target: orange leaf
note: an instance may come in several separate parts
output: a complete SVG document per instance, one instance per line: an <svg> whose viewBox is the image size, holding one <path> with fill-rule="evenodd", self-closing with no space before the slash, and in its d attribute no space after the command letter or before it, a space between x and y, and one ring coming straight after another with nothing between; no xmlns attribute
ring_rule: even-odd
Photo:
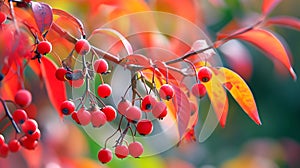
<svg viewBox="0 0 300 168"><path fill-rule="evenodd" d="M216 76L216 75L214 72L213 75L210 81L206 82L202 82L205 86L210 100L213 108L216 114L221 126L223 127L225 126L228 112L228 100L226 92L221 83Z"/></svg>
<svg viewBox="0 0 300 168"><path fill-rule="evenodd" d="M285 48L278 38L274 36L271 32L261 29L253 29L243 33L235 35L229 38L235 38L243 40L244 40L256 46L269 55L276 60L282 63L289 71L293 79L296 80L297 77L291 65L288 54L287 50Z"/></svg>
<svg viewBox="0 0 300 168"><path fill-rule="evenodd" d="M299 19L295 17L285 16L277 16L279 17L274 17L267 20L267 24L274 24L282 26L284 26L288 27L293 28L300 31L300 21Z"/></svg>
<svg viewBox="0 0 300 168"><path fill-rule="evenodd" d="M41 69L41 73L43 77L46 87L46 88L50 101L61 117L62 115L60 112L60 104L67 99L65 83L56 79L55 74L57 67L49 58L45 57L43 57L41 61L40 67Z"/></svg>
<svg viewBox="0 0 300 168"><path fill-rule="evenodd" d="M223 67L219 68L219 72L225 76L223 77L218 76L218 78L225 87L230 93L232 96L246 113L256 124L261 125L261 123L256 105L254 98L250 89L247 85L245 81L237 74L233 71Z"/></svg>
<svg viewBox="0 0 300 168"><path fill-rule="evenodd" d="M262 6L262 14L264 15L268 15L277 5L281 0L264 0Z"/></svg>

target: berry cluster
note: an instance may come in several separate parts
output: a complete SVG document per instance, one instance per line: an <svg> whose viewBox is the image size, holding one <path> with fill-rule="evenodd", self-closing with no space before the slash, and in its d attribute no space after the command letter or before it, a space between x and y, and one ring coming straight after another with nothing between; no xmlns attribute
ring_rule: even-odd
<svg viewBox="0 0 300 168"><path fill-rule="evenodd" d="M8 101L0 99L6 113L6 115L1 118L2 122L5 118L9 118L9 124L0 130L4 131L7 130L7 126L12 124L15 129L15 136L8 141L6 141L4 134L0 133L0 157L7 157L9 152L15 153L19 151L21 147L24 147L25 149L32 150L36 148L39 140L41 136L41 132L38 128L38 124L35 119L28 118L26 111L22 108L26 107L31 103L32 99L31 93L28 90L22 89L17 91L15 95L14 101ZM10 110L7 105L8 102L10 103L14 103L15 106L21 108L16 108L11 115Z"/></svg>

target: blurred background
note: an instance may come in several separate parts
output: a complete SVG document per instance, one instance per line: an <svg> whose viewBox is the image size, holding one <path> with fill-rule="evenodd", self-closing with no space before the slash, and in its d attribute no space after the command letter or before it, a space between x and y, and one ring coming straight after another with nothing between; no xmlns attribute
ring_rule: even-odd
<svg viewBox="0 0 300 168"><path fill-rule="evenodd" d="M33 92L33 99L35 106L30 106L30 115L37 118L41 126L43 134L41 145L34 151L23 151L19 154L11 155L6 159L0 159L0 167L44 167L48 168L89 167L141 167L146 168L150 167L165 168L242 168L300 168L300 102L299 98L300 92L300 86L299 81L293 81L289 75L279 66L275 64L257 49L247 43L237 42L242 51L233 51L242 57L243 66L237 66L225 50L219 52L225 67L234 68L246 79L255 97L261 120L263 124L259 126L252 122L233 99L229 96L230 107L227 124L225 128L218 127L210 137L203 143L196 142L184 143L180 147L175 147L156 156L144 157L138 159L128 158L123 160L115 159L107 165L100 164L97 160L97 154L100 147L79 127L73 122L67 119L61 119L50 105L46 94L37 77L32 75L30 70L26 71L29 89L36 88ZM56 1L44 0L54 7L66 10L82 20L89 30L100 26L110 19L128 13L149 9L171 12L178 14L199 25L214 42L217 33L228 23L234 19L250 24L252 23L250 18L254 18L259 15L262 1L248 0L213 0L207 1L201 0L187 1L182 3L166 0L152 0L146 1L132 0L127 2L117 1L123 7L111 13L112 9L103 7L99 3L104 3L108 6L114 5L113 1L72 0ZM277 27L271 27L272 31L277 33L285 39L293 56L292 60L295 71L300 75L300 32L292 29ZM283 15L288 15L300 18L299 8L300 4L299 0L282 1L270 16ZM199 115L199 122L203 122L207 113L207 108L209 101L207 97L200 102ZM200 131L198 126L196 130Z"/></svg>

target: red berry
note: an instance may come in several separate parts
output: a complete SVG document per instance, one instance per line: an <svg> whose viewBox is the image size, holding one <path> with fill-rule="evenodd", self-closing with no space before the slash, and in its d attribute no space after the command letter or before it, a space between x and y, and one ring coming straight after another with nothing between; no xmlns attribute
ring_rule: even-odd
<svg viewBox="0 0 300 168"><path fill-rule="evenodd" d="M131 122L136 122L140 120L142 116L142 112L141 112L140 108L139 108L135 106L130 106L132 107L128 107L125 113L126 118Z"/></svg>
<svg viewBox="0 0 300 168"><path fill-rule="evenodd" d="M107 163L111 161L113 157L112 153L109 149L103 148L105 149L101 149L98 153L98 160L102 163L104 164Z"/></svg>
<svg viewBox="0 0 300 168"><path fill-rule="evenodd" d="M97 90L99 97L104 98L105 98L111 95L112 91L111 87L109 86L111 85L106 84L103 84L99 85Z"/></svg>
<svg viewBox="0 0 300 168"><path fill-rule="evenodd" d="M108 64L106 60L102 59L99 59L95 61L94 64L94 70L98 73L102 74L107 72L108 68Z"/></svg>
<svg viewBox="0 0 300 168"><path fill-rule="evenodd" d="M29 150L33 150L37 147L38 143L38 141L34 140L31 139L26 136L23 137L19 139L21 140L19 140L21 145L22 146L27 149Z"/></svg>
<svg viewBox="0 0 300 168"><path fill-rule="evenodd" d="M27 135L28 138L32 140L39 140L41 136L40 130L38 128L33 134L29 135Z"/></svg>
<svg viewBox="0 0 300 168"><path fill-rule="evenodd" d="M57 79L61 81L66 81L67 80L65 76L68 71L66 69L62 68L58 68L55 73L56 79Z"/></svg>
<svg viewBox="0 0 300 168"><path fill-rule="evenodd" d="M157 103L156 99L151 95L147 95L142 99L141 106L141 110L146 112L150 112L155 104Z"/></svg>
<svg viewBox="0 0 300 168"><path fill-rule="evenodd" d="M69 115L74 112L75 108L75 104L71 101L65 100L67 101L62 102L62 104L60 106L60 110L63 115Z"/></svg>
<svg viewBox="0 0 300 168"><path fill-rule="evenodd" d="M201 67L198 72L198 77L201 82L206 82L210 81L210 80L212 76L212 72L210 68L206 67Z"/></svg>
<svg viewBox="0 0 300 168"><path fill-rule="evenodd" d="M80 124L84 126L88 125L91 121L91 116L90 112L89 112L83 108L81 108L77 113L78 121L79 119Z"/></svg>
<svg viewBox="0 0 300 168"><path fill-rule="evenodd" d="M9 148L7 144L2 144L4 145L0 146L0 157L4 157L3 158L7 157L7 156L9 152Z"/></svg>
<svg viewBox="0 0 300 168"><path fill-rule="evenodd" d="M201 83L197 83L193 85L192 90L191 90L193 95L200 98L204 97L206 94L206 90L205 85L204 85Z"/></svg>
<svg viewBox="0 0 300 168"><path fill-rule="evenodd" d="M165 85L162 85L159 91L159 94L161 98L165 100L169 100L173 98L174 94L174 90L172 86L168 84L163 84Z"/></svg>
<svg viewBox="0 0 300 168"><path fill-rule="evenodd" d="M23 123L27 120L28 116L27 118L27 113L22 109L16 109L18 110L14 111L13 115L12 115L13 117L13 119L16 123L21 124Z"/></svg>
<svg viewBox="0 0 300 168"><path fill-rule="evenodd" d="M83 86L85 80L83 78L79 78L81 79L71 80L68 81L71 87L75 88L79 88Z"/></svg>
<svg viewBox="0 0 300 168"><path fill-rule="evenodd" d="M74 111L71 116L74 121L78 124L80 124L80 122L78 118L77 113L78 112Z"/></svg>
<svg viewBox="0 0 300 168"><path fill-rule="evenodd" d="M5 145L5 139L3 135L1 133L0 136L0 148L4 143Z"/></svg>
<svg viewBox="0 0 300 168"><path fill-rule="evenodd" d="M152 111L153 116L159 119L160 119L164 118L167 114L167 107L164 102L157 102L153 108Z"/></svg>
<svg viewBox="0 0 300 168"><path fill-rule="evenodd" d="M150 134L153 130L153 125L151 121L147 119L142 119L144 120L140 120L137 124L136 128L137 132L141 135L146 135Z"/></svg>
<svg viewBox="0 0 300 168"><path fill-rule="evenodd" d="M5 13L1 12L0 13L0 24L2 24L6 21L7 17Z"/></svg>
<svg viewBox="0 0 300 168"><path fill-rule="evenodd" d="M21 146L19 141L15 139L11 140L8 144L9 149L11 152L15 152L19 151L20 147Z"/></svg>
<svg viewBox="0 0 300 168"><path fill-rule="evenodd" d="M31 135L37 130L38 126L37 122L33 119L29 119L27 120L21 125L23 132L27 135Z"/></svg>
<svg viewBox="0 0 300 168"><path fill-rule="evenodd" d="M22 107L26 107L30 104L32 100L32 96L30 92L29 91L25 89L22 89L18 91L17 92L15 96L15 103L21 106Z"/></svg>
<svg viewBox="0 0 300 168"><path fill-rule="evenodd" d="M106 116L108 122L112 121L116 118L117 114L115 109L111 106L108 105L104 107L100 110L103 111Z"/></svg>
<svg viewBox="0 0 300 168"><path fill-rule="evenodd" d="M52 46L50 42L46 41L41 41L37 46L37 52L43 55L50 53L52 50Z"/></svg>
<svg viewBox="0 0 300 168"><path fill-rule="evenodd" d="M143 145L139 142L135 141L135 142L130 143L128 147L129 151L129 154L134 157L137 158L143 153L144 149L143 150Z"/></svg>
<svg viewBox="0 0 300 168"><path fill-rule="evenodd" d="M106 115L101 111L99 110L95 110L97 111L93 111L91 114L91 122L94 128L95 127L99 127L105 124L107 121Z"/></svg>
<svg viewBox="0 0 300 168"><path fill-rule="evenodd" d="M77 41L75 45L75 50L78 54L83 55L84 55L88 53L90 51L91 47L88 41L84 39L81 39Z"/></svg>
<svg viewBox="0 0 300 168"><path fill-rule="evenodd" d="M125 113L128 107L132 106L131 102L130 102L127 100L122 98L122 99L119 103L117 108L119 113L123 115L125 115Z"/></svg>
<svg viewBox="0 0 300 168"><path fill-rule="evenodd" d="M115 152L116 157L117 157L121 159L126 158L128 156L129 152L128 147L124 145L118 145L117 147L116 145Z"/></svg>

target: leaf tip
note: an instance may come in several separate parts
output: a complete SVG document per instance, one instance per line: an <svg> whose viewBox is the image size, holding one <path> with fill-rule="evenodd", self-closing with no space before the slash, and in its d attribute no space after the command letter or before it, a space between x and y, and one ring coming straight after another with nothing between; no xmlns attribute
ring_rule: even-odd
<svg viewBox="0 0 300 168"><path fill-rule="evenodd" d="M290 73L294 81L298 80L297 79L297 76L293 68L291 67L289 70Z"/></svg>

